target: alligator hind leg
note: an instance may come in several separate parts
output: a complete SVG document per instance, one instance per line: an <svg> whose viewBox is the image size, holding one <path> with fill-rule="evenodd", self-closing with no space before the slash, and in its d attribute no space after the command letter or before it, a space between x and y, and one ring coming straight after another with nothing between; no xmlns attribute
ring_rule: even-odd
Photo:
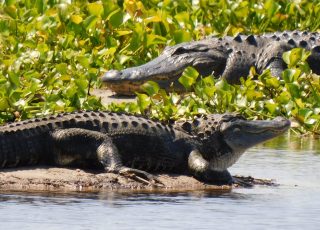
<svg viewBox="0 0 320 230"><path fill-rule="evenodd" d="M63 166L72 165L86 165L85 162L92 161L100 162L106 171L119 174L133 179L139 182L156 186L162 186L164 185L151 174L141 170L125 167L121 161L121 157L116 146L113 143L111 138L106 134L100 132L78 128L71 128L67 129L55 130L52 134L54 145L55 160L56 164Z"/></svg>
<svg viewBox="0 0 320 230"><path fill-rule="evenodd" d="M98 157L99 157L99 161L104 165L106 171L109 172L116 173L133 179L139 182L157 187L163 187L164 185L158 180L157 180L155 176L145 171L140 170L123 166L122 161L121 163L120 155L117 148L112 142L111 138L107 138L102 142L97 151Z"/></svg>

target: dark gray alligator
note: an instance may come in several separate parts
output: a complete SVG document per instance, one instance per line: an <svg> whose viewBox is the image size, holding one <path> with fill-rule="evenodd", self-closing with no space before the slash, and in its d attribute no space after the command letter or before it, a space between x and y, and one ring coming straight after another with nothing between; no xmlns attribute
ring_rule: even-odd
<svg viewBox="0 0 320 230"><path fill-rule="evenodd" d="M261 35L239 35L235 37L228 36L221 38L213 36L207 38L203 40L178 44L174 46L166 48L160 56L145 64L137 67L128 68L120 71L116 70L111 70L107 72L102 76L102 80L110 89L119 94L130 95L136 91L140 91L140 85L149 80L155 81L163 88L169 89L170 85L174 82L174 88L177 92L183 88L177 81L186 67L193 66L203 76L213 75L217 77L221 76L227 80L230 84L239 83L240 78L248 76L251 65L260 73L266 69L270 69L272 74L279 77L286 66L281 56L284 52L296 47L301 47L311 51L311 54L307 60L311 68L316 74L320 74L320 34L316 32L296 31L291 32L283 32L269 33Z"/></svg>
<svg viewBox="0 0 320 230"><path fill-rule="evenodd" d="M157 180L150 172L167 172L189 174L203 181L215 184L230 184L233 180L226 168L234 164L247 148L282 134L290 127L290 121L280 117L270 121L248 121L239 116L230 114L216 115L210 115L190 121L182 122L177 122L172 125L168 125L142 117L124 114L105 112L95 112L91 111L61 114L54 116L32 119L0 126L0 168L4 168L35 165L48 165L78 167L99 169L124 175L133 175L146 183L157 184Z"/></svg>

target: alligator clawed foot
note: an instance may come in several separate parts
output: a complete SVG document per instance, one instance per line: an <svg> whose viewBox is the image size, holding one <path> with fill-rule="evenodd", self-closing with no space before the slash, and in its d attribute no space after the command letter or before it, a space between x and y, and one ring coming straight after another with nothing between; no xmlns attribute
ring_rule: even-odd
<svg viewBox="0 0 320 230"><path fill-rule="evenodd" d="M136 169L130 168L123 168L119 170L119 174L123 176L128 177L134 180L147 185L151 185L153 187L165 187L163 183L160 181L153 175L144 171Z"/></svg>
<svg viewBox="0 0 320 230"><path fill-rule="evenodd" d="M247 188L252 188L253 186L253 184L247 181L242 178L236 177L231 178L233 179L232 184L236 186Z"/></svg>

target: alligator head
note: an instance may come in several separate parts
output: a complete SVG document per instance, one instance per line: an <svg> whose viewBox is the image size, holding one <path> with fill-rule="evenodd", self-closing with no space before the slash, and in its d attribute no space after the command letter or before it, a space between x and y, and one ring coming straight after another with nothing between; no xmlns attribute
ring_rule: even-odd
<svg viewBox="0 0 320 230"><path fill-rule="evenodd" d="M131 95L135 92L141 91L140 86L145 82L150 80L158 83L161 88L169 89L172 82L175 86L174 90L177 91L184 89L177 80L188 66L192 66L197 69L202 76L207 76L214 73L218 76L225 65L227 58L226 52L222 50L222 47L218 47L212 48L206 39L202 41L189 43L182 43L171 47L167 47L160 56L149 62L143 65L122 70L111 70L105 73L102 77L102 82L107 84L110 89L118 94L127 95Z"/></svg>
<svg viewBox="0 0 320 230"><path fill-rule="evenodd" d="M224 170L233 165L246 150L251 147L278 136L282 134L290 128L290 121L282 117L278 117L272 120L247 120L241 116L233 114L213 114L191 121L193 122L176 123L175 126L182 129L200 140L202 150L201 151L205 159L210 162L210 167L215 170Z"/></svg>

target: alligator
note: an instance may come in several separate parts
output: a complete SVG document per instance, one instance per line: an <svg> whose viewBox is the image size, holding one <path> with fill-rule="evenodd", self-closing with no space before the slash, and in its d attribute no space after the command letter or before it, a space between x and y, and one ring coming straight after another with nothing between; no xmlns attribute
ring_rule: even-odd
<svg viewBox="0 0 320 230"><path fill-rule="evenodd" d="M5 124L0 127L0 168L9 168L38 165L66 167L77 167L101 170L127 176L150 185L160 185L161 183L152 172L178 173L191 175L204 182L215 184L230 184L235 181L226 169L236 162L245 150L255 145L284 133L289 128L290 123L287 119L278 117L273 120L261 120L249 121L238 115L230 114L213 114L185 121L178 121L171 124L167 124L140 116L98 111L84 111L80 112L66 113Z"/></svg>
<svg viewBox="0 0 320 230"><path fill-rule="evenodd" d="M287 51L297 47L304 48L312 52L307 61L314 74L320 74L320 34L316 32L298 31L287 31L285 32L268 33L261 35L243 35L220 37L212 36L203 40L188 42L165 48L162 54L158 57L143 65L122 70L109 70L102 76L102 80L110 89L118 94L126 95L130 95L137 91L141 91L140 86L145 82L149 80L155 81L163 88L168 90L173 88L176 92L183 90L182 84L178 83L178 79L186 68L190 66L194 67L202 76L207 76L211 75L224 78L229 84L240 84L240 78L248 76L251 67L255 67L257 73L261 74L265 69L269 69L274 76L280 77L282 72L287 67L282 58L282 54Z"/></svg>

